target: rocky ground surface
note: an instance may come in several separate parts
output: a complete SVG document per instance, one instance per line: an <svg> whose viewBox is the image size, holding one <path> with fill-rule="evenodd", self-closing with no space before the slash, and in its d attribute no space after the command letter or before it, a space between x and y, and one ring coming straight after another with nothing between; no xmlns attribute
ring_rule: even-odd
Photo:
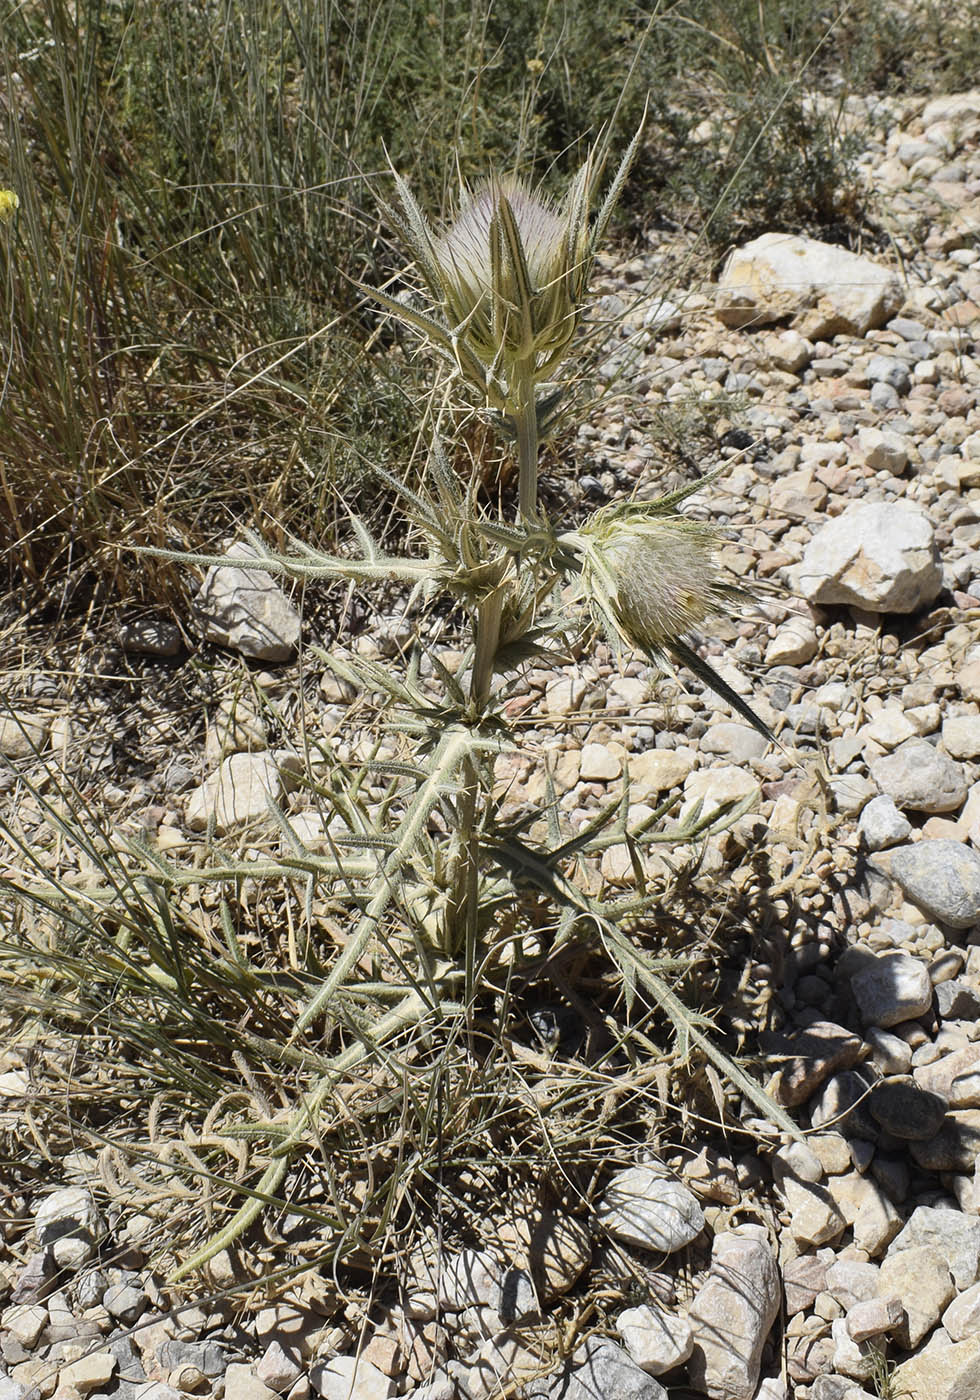
<svg viewBox="0 0 980 1400"><path fill-rule="evenodd" d="M735 573L784 585L745 620L716 627L705 653L780 737L779 750L682 675L668 696L643 663L619 669L603 651L563 672L530 671L513 711L528 718L526 755L499 763L500 793L515 811L542 804L544 755L551 755L564 811L573 827L587 822L629 768L638 816L671 793L708 803L762 789L756 809L708 844L702 869L723 873L737 892L755 882L784 926L782 944L750 968L742 989L746 1019L765 1001L771 1089L807 1133L791 1143L760 1125L757 1149L692 1149L616 1172L589 1216L549 1216L515 1201L509 1238L418 1265L413 1289L383 1315L335 1320L303 1292L249 1314L204 1299L173 1315L134 1243L128 1267L99 1265L95 1243L105 1225L93 1196L50 1167L50 1190L5 1210L21 1221L0 1268L0 1400L118 1396L131 1400L223 1393L230 1400L365 1400L409 1393L417 1400L482 1400L519 1391L542 1400L707 1395L713 1400L862 1400L875 1395L961 1400L980 1395L980 453L980 91L936 100L850 105L849 119L868 131L864 170L891 244L862 256L778 234L740 249L717 285L651 302L648 290L678 258L677 242L652 236L650 253L603 269L601 311L622 324L603 371L628 390L580 433L581 475L560 487L576 499L659 494L666 425L709 426L730 469L697 506L731 536L724 557ZM91 768L102 744L135 748L145 768L107 790L118 819L176 851L214 815L219 833L265 817L267 788L288 800L274 736L247 704L214 706L203 757L147 693L124 719L66 707L56 679L23 676L16 722L0 722L0 747L19 767L81 747ZM588 1267L599 1236L656 1261L661 1292L617 1314L615 1336L594 1336L545 1376L531 1338L541 1299L588 1287ZM210 579L200 607L212 640L267 662L259 684L294 715L299 619L275 588L231 568ZM0 1059L0 1118L24 1115L30 1067L19 1049ZM179 651L178 630L147 618L119 636L120 654ZM315 701L318 724L342 730L348 695L327 675ZM396 653L404 625L395 617L364 634L360 648ZM632 880L629 851L607 849L596 883ZM41 817L10 776L7 790L29 835ZM293 814L315 842L316 814Z"/></svg>

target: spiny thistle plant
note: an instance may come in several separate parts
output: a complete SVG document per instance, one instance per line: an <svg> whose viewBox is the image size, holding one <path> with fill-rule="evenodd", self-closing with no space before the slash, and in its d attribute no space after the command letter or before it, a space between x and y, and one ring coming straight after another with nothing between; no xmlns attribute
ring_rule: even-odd
<svg viewBox="0 0 980 1400"><path fill-rule="evenodd" d="M300 1056L304 1032L339 1035L347 1046L331 1058L311 1056L313 1076L290 1116L242 1126L242 1140L269 1142L264 1170L232 1221L181 1267L187 1274L241 1236L277 1194L291 1161L320 1140L336 1087L366 1061L382 1058L412 1026L470 1026L481 987L522 977L523 934L530 935L527 962L577 941L602 952L622 979L628 1005L638 992L672 1019L681 1043L714 1060L746 1096L791 1135L795 1126L709 1035L710 1020L685 1006L671 985L675 964L647 953L632 935L660 897L645 875L643 853L651 844L693 841L746 811L749 801L704 812L698 803L668 830L663 827L679 798L636 821L630 817L628 772L622 793L574 835L561 827L553 778L549 772L543 823L506 819L493 790L494 761L521 747L508 706L524 664L555 664L598 623L613 640L662 663L669 655L685 663L768 737L764 724L693 652L683 634L741 596L715 564L716 535L678 509L701 481L655 503L607 506L576 530L561 530L541 505L537 479L539 445L556 406L556 384L572 359L593 259L640 143L638 131L595 214L603 161L590 155L558 205L513 177L495 177L464 197L457 219L441 232L432 228L402 180L395 178L399 209L390 213L413 256L431 305L423 312L380 290L371 296L423 336L469 384L516 449L520 474L516 519L481 505L475 479L463 482L442 442L433 440L426 480L406 482L381 472L426 548L400 557L386 554L360 519L351 521L360 553L351 558L297 545L292 555L273 553L253 536L254 566L298 580L401 585L418 601L448 594L465 620L463 663L452 673L419 626L404 672L373 661L318 652L325 666L360 693L384 696L382 727L387 742L360 768L339 763L326 745L312 756L310 781L326 811L329 855L314 854L284 810L270 800L286 854L268 861L221 859L207 868L184 869L150 846L132 846L143 887L157 891L161 908L185 886L280 880L304 889L307 908L324 895L354 911L341 949L307 995L289 1040L289 1051ZM597 897L578 876L583 861L616 844L628 847L635 871L634 890L621 896ZM200 565L222 564L221 557L169 554ZM364 956L381 972L366 981Z"/></svg>

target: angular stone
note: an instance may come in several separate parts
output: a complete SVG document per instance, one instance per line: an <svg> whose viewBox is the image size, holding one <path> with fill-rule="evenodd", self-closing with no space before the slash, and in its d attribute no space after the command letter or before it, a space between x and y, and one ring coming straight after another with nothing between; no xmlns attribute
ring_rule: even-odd
<svg viewBox="0 0 980 1400"><path fill-rule="evenodd" d="M688 750L651 749L629 757L630 790L632 799L639 801L682 786L693 770L696 762L694 754Z"/></svg>
<svg viewBox="0 0 980 1400"><path fill-rule="evenodd" d="M671 1370L688 1359L693 1348L693 1333L688 1319L668 1312L653 1302L622 1311L617 1319L616 1328L634 1362L648 1374L659 1375Z"/></svg>
<svg viewBox="0 0 980 1400"><path fill-rule="evenodd" d="M907 466L909 455L907 439L898 434L872 427L861 427L858 434L859 450L867 466L875 471L884 470L894 475L901 475Z"/></svg>
<svg viewBox="0 0 980 1400"><path fill-rule="evenodd" d="M747 763L762 756L769 749L769 743L762 734L747 725L732 721L718 720L710 724L700 743L701 752L722 755L737 763Z"/></svg>
<svg viewBox="0 0 980 1400"><path fill-rule="evenodd" d="M785 1383L782 1377L769 1377L762 1381L756 1394L755 1400L788 1400L788 1394Z"/></svg>
<svg viewBox="0 0 980 1400"><path fill-rule="evenodd" d="M652 1167L641 1165L618 1172L609 1183L597 1211L597 1222L616 1239L660 1253L669 1254L683 1247L696 1237L704 1227L704 1216L694 1195L679 1182L664 1176Z"/></svg>
<svg viewBox="0 0 980 1400"><path fill-rule="evenodd" d="M881 1265L879 1280L879 1296L883 1298L897 1297L902 1300L906 1315L906 1321L895 1329L895 1340L906 1350L913 1350L935 1325L955 1295L956 1290L945 1260L939 1250L933 1245L923 1245L888 1253Z"/></svg>
<svg viewBox="0 0 980 1400"><path fill-rule="evenodd" d="M980 1151L980 1110L964 1109L948 1113L943 1125L935 1137L923 1143L915 1142L910 1144L910 1151L915 1160L921 1167L935 1171L971 1172Z"/></svg>
<svg viewBox="0 0 980 1400"><path fill-rule="evenodd" d="M942 732L943 745L952 758L960 760L974 760L980 757L980 715L961 715L948 717L943 723Z"/></svg>
<svg viewBox="0 0 980 1400"><path fill-rule="evenodd" d="M866 1251L870 1258L876 1258L883 1252L902 1227L902 1218L876 1181L855 1173L844 1176L829 1178L827 1184L828 1190L853 1232L854 1245Z"/></svg>
<svg viewBox="0 0 980 1400"><path fill-rule="evenodd" d="M92 1257L104 1229L102 1221L91 1193L84 1187L66 1187L53 1193L44 1200L35 1215L35 1229L41 1246L51 1248L55 1262L62 1268L78 1268Z"/></svg>
<svg viewBox="0 0 980 1400"><path fill-rule="evenodd" d="M255 1366L255 1373L258 1380L270 1389L280 1395L289 1390L302 1374L301 1368L285 1350L279 1341L272 1340Z"/></svg>
<svg viewBox="0 0 980 1400"><path fill-rule="evenodd" d="M968 795L964 768L934 747L925 739L917 737L906 741L889 754L884 755L870 763L871 776L883 792L890 796L899 808L934 815L959 810ZM917 849L924 842L912 847L899 847L900 851ZM912 872L918 871L920 867L913 863L907 868ZM920 857L922 868L929 857ZM894 851L891 858L894 865Z"/></svg>
<svg viewBox="0 0 980 1400"><path fill-rule="evenodd" d="M954 928L965 930L980 922L980 854L958 840L925 840L897 848L891 852L891 873L907 897L931 917Z"/></svg>
<svg viewBox="0 0 980 1400"><path fill-rule="evenodd" d="M570 1290L592 1260L592 1236L586 1222L566 1213L556 1211L535 1198L526 1199L516 1196L508 1205L507 1213L497 1229L496 1237L517 1266L528 1271L533 1279L542 1303L549 1302Z"/></svg>
<svg viewBox="0 0 980 1400"><path fill-rule="evenodd" d="M977 1283L980 1278L980 1218L966 1215L956 1210L918 1206L890 1246L889 1257L907 1249L928 1245L934 1247L943 1258L958 1290L963 1290Z"/></svg>
<svg viewBox="0 0 980 1400"><path fill-rule="evenodd" d="M846 1228L846 1221L827 1189L819 1185L786 1176L780 1187L780 1193L790 1214L790 1232L798 1244L804 1247L823 1245L837 1240Z"/></svg>
<svg viewBox="0 0 980 1400"><path fill-rule="evenodd" d="M103 1350L88 1353L68 1365L61 1368L58 1379L59 1387L71 1387L81 1395L86 1396L97 1390L106 1390L116 1370L117 1364L116 1358L110 1352Z"/></svg>
<svg viewBox="0 0 980 1400"><path fill-rule="evenodd" d="M809 1135L808 1145L820 1163L824 1173L833 1175L845 1173L851 1169L852 1161L847 1139L836 1131Z"/></svg>
<svg viewBox="0 0 980 1400"><path fill-rule="evenodd" d="M812 1150L808 1142L798 1141L790 1141L777 1148L772 1157L772 1168L774 1179L778 1188L788 1177L801 1182L817 1184L823 1180L823 1169L818 1158Z"/></svg>
<svg viewBox="0 0 980 1400"><path fill-rule="evenodd" d="M980 995L974 987L961 978L951 978L937 983L935 994L936 1011L941 1020L976 1020L980 1015Z"/></svg>
<svg viewBox="0 0 980 1400"><path fill-rule="evenodd" d="M862 1065L855 1069L841 1071L828 1080L810 1106L811 1126L819 1129L828 1124L851 1138L862 1138L876 1142L880 1134L879 1126L867 1109L867 1096L869 1088L877 1079L877 1074Z"/></svg>
<svg viewBox="0 0 980 1400"><path fill-rule="evenodd" d="M881 1343L875 1339L859 1342L850 1336L845 1318L833 1320L831 1331L834 1348L832 1363L835 1371L861 1382L870 1381L880 1365L880 1358L882 1351Z"/></svg>
<svg viewBox="0 0 980 1400"><path fill-rule="evenodd" d="M462 1311L472 1306L496 1308L500 1300L502 1266L491 1252L469 1249L443 1257L441 1268L437 1270L435 1282L439 1306L450 1311Z"/></svg>
<svg viewBox="0 0 980 1400"><path fill-rule="evenodd" d="M959 1294L948 1307L942 1317L942 1325L955 1343L971 1337L980 1336L980 1283L976 1283Z"/></svg>
<svg viewBox="0 0 980 1400"><path fill-rule="evenodd" d="M914 726L902 710L893 706L887 706L860 728L856 737L866 744L869 740L887 750L891 750L910 738L915 737L917 732Z"/></svg>
<svg viewBox="0 0 980 1400"><path fill-rule="evenodd" d="M811 1390L811 1400L881 1400L846 1375L817 1375Z"/></svg>
<svg viewBox="0 0 980 1400"><path fill-rule="evenodd" d="M792 1107L804 1103L829 1076L854 1064L861 1050L861 1039L832 1021L816 1021L793 1036L770 1034L763 1037L763 1047L770 1057L770 1064L779 1071L779 1079L773 1089L774 1096L783 1106Z"/></svg>
<svg viewBox="0 0 980 1400"><path fill-rule="evenodd" d="M868 958L851 980L851 988L864 1022L885 1028L925 1014L931 1008L933 991L927 968L921 962L905 953L897 952Z"/></svg>
<svg viewBox="0 0 980 1400"><path fill-rule="evenodd" d="M581 751L580 768L580 776L583 781L607 782L617 779L622 773L622 759L619 753L605 744L592 742L584 745Z"/></svg>
<svg viewBox="0 0 980 1400"><path fill-rule="evenodd" d="M660 1383L637 1366L621 1347L606 1339L591 1337L570 1359L558 1373L532 1382L524 1387L525 1400L611 1400L668 1400L667 1393Z"/></svg>
<svg viewBox="0 0 980 1400"><path fill-rule="evenodd" d="M942 589L942 571L932 523L922 510L906 502L882 502L852 506L820 528L807 545L801 562L794 571L795 585L809 602L827 605L844 604L879 613L912 613L934 600Z"/></svg>
<svg viewBox="0 0 980 1400"><path fill-rule="evenodd" d="M857 1304L879 1297L879 1265L846 1258L837 1258L829 1265L826 1275L826 1289L847 1312Z"/></svg>
<svg viewBox="0 0 980 1400"><path fill-rule="evenodd" d="M906 839L912 831L911 823L897 807L892 797L882 793L868 802L861 812L859 830L869 850L876 851L892 846Z"/></svg>
<svg viewBox="0 0 980 1400"><path fill-rule="evenodd" d="M581 709L588 689L588 683L582 676L562 676L552 681L547 685L545 695L545 710L548 714L564 716L575 713Z"/></svg>
<svg viewBox="0 0 980 1400"><path fill-rule="evenodd" d="M811 1254L802 1254L783 1265L782 1272L787 1316L792 1317L798 1313L811 1310L818 1294L826 1290L827 1284L828 1260Z"/></svg>
<svg viewBox="0 0 980 1400"><path fill-rule="evenodd" d="M770 666L786 666L795 667L805 665L814 658L818 649L818 642L815 625L808 616L790 618L777 632L768 645L765 655L765 665Z"/></svg>
<svg viewBox="0 0 980 1400"><path fill-rule="evenodd" d="M196 609L205 639L230 648L249 658L270 662L282 662L291 659L299 642L301 627L300 616L270 574L258 568L247 568L233 562L257 558L256 552L248 544L240 543L233 546L225 556L231 563L209 569L196 600Z"/></svg>
<svg viewBox="0 0 980 1400"><path fill-rule="evenodd" d="M939 1058L928 1065L914 1067L913 1074L915 1081L925 1089L942 1096L954 1108L970 1108L980 1106L980 1045L972 1044Z"/></svg>
<svg viewBox="0 0 980 1400"><path fill-rule="evenodd" d="M50 720L37 714L15 713L0 715L0 755L10 759L21 759L30 758L35 752L42 753L47 743Z"/></svg>
<svg viewBox="0 0 980 1400"><path fill-rule="evenodd" d="M845 1321L848 1333L854 1342L862 1342L874 1337L880 1336L897 1328L903 1322L904 1306L898 1297L870 1299L856 1304L848 1311Z"/></svg>
<svg viewBox="0 0 980 1400"><path fill-rule="evenodd" d="M234 754L222 761L218 769L199 787L190 794L185 814L186 825L193 831L205 831L213 817L215 834L222 836L239 827L262 821L275 821L269 809L269 799L278 803L292 780L289 770L278 762L276 756L267 752Z"/></svg>
<svg viewBox="0 0 980 1400"><path fill-rule="evenodd" d="M0 1329L11 1334L21 1345L28 1349L34 1347L48 1323L49 1317L47 1308L40 1304L15 1304L0 1314Z"/></svg>
<svg viewBox="0 0 980 1400"><path fill-rule="evenodd" d="M732 254L722 274L717 291L716 314L727 326L740 327L762 324L791 317L802 335L812 339L829 339L836 334L864 335L869 329L883 325L901 306L904 296L900 282L892 272L869 259L832 245L802 236L772 232L756 238Z"/></svg>
<svg viewBox="0 0 980 1400"><path fill-rule="evenodd" d="M712 1400L753 1400L758 1383L761 1354L769 1332L779 1312L781 1293L779 1272L767 1239L745 1227L741 1231L721 1233L714 1238L710 1276L695 1296L688 1315L694 1332L694 1344L688 1370L693 1387L703 1389Z"/></svg>
<svg viewBox="0 0 980 1400"><path fill-rule="evenodd" d="M393 1379L385 1375L376 1367L365 1359L354 1356L338 1356L326 1362L317 1363L311 1370L310 1379L313 1388L322 1400L388 1400L397 1393L397 1385ZM256 1400L266 1400L266 1397L256 1397Z"/></svg>
<svg viewBox="0 0 980 1400"><path fill-rule="evenodd" d="M904 1400L975 1400L980 1393L980 1337L972 1337L949 1346L937 1335L919 1353L900 1364L892 1374L893 1392Z"/></svg>
<svg viewBox="0 0 980 1400"><path fill-rule="evenodd" d="M947 1103L942 1097L924 1090L911 1079L899 1078L880 1081L869 1094L868 1109L886 1131L903 1140L925 1141L933 1137L941 1126L947 1111Z"/></svg>

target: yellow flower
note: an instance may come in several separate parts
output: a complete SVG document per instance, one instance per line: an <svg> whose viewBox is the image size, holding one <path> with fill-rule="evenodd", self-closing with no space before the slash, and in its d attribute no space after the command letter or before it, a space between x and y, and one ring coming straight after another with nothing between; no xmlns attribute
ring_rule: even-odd
<svg viewBox="0 0 980 1400"><path fill-rule="evenodd" d="M0 188L0 222L10 221L19 206L19 199L16 193L12 190L5 188Z"/></svg>

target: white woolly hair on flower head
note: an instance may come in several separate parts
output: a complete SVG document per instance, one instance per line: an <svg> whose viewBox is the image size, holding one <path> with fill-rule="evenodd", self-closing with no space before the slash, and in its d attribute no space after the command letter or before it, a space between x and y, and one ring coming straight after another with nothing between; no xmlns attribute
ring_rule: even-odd
<svg viewBox="0 0 980 1400"><path fill-rule="evenodd" d="M726 581L715 555L722 539L709 524L678 514L675 505L707 484L702 479L656 502L615 504L598 510L583 528L560 537L559 543L579 559L578 593L615 642L617 638L661 664L669 658L687 667L768 740L774 742L772 733L740 695L687 643L684 635L711 616L721 613L753 597L743 586Z"/></svg>
<svg viewBox="0 0 980 1400"><path fill-rule="evenodd" d="M630 519L600 512L578 536L583 548L583 591L627 643L648 651L657 651L719 611L739 590L723 581L714 556L720 539L709 525L678 515L653 516Z"/></svg>
<svg viewBox="0 0 980 1400"><path fill-rule="evenodd" d="M398 207L386 206L388 216L412 256L432 301L425 312L372 287L362 289L410 324L456 364L465 379L482 389L492 407L508 415L536 384L548 381L567 354L579 320L598 243L602 239L639 147L643 126L641 122L594 217L592 209L607 150L605 143L589 153L558 203L514 175L494 175L463 197L459 214L444 230L435 231L403 178L393 171Z"/></svg>
<svg viewBox="0 0 980 1400"><path fill-rule="evenodd" d="M436 244L436 252L441 268L453 270L462 290L473 302L493 290L493 263L491 247L491 227L503 198L511 206L532 284L539 291L560 273L567 242L567 221L551 201L532 190L516 176L504 176L488 180L466 199L457 218Z"/></svg>

